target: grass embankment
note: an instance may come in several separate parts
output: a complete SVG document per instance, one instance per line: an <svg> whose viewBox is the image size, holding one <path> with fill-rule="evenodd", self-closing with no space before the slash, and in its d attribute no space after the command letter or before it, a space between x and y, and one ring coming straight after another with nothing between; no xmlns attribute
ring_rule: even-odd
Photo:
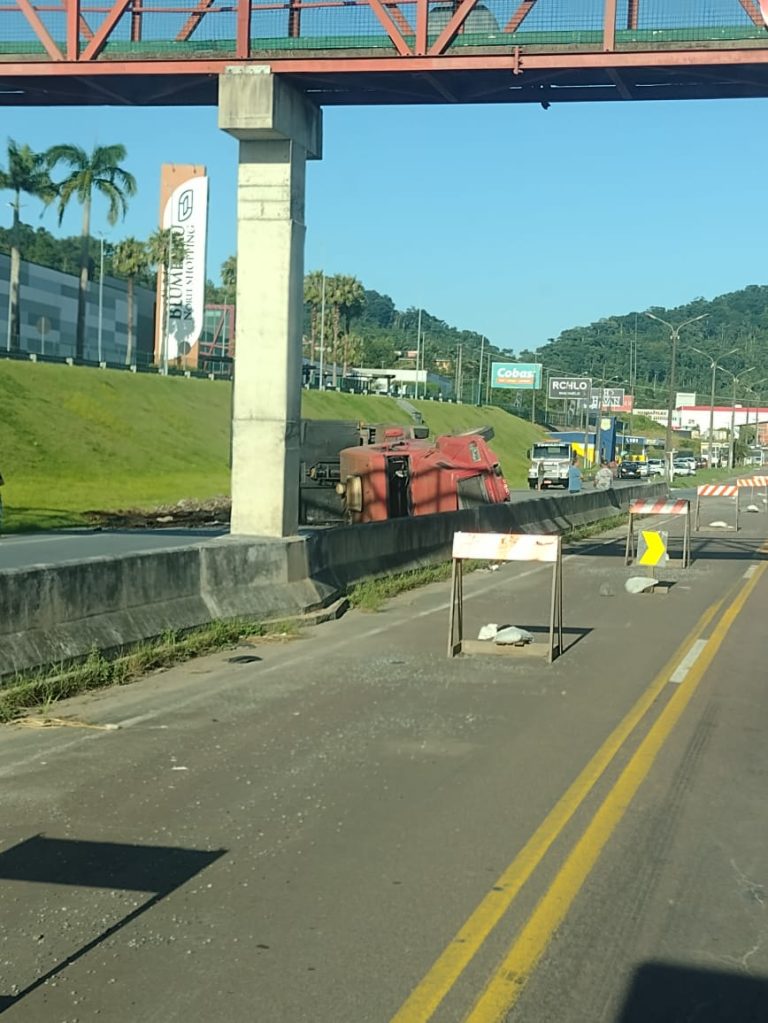
<svg viewBox="0 0 768 1023"><path fill-rule="evenodd" d="M0 361L0 470L4 476L5 532L85 524L85 512L157 507L184 499L206 500L229 492L229 453L231 388L227 382L178 378L53 365ZM457 432L490 423L497 434L492 444L513 487L525 483L525 452L539 431L499 409L417 402L433 432ZM345 419L410 424L410 415L391 398L304 391L302 412L306 418Z"/></svg>
<svg viewBox="0 0 768 1023"><path fill-rule="evenodd" d="M195 379L136 376L126 372L0 361L0 469L6 481L3 497L6 508L5 530L47 528L82 523L85 510L154 507L187 497L208 498L228 492L228 464L230 389L226 383Z"/></svg>

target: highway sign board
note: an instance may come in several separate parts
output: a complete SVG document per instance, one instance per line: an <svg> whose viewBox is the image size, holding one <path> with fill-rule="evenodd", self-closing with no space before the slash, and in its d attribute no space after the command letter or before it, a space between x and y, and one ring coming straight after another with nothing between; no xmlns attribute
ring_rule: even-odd
<svg viewBox="0 0 768 1023"><path fill-rule="evenodd" d="M592 379L587 377L550 376L548 382L548 396L549 400L558 399L576 399L589 402L592 392Z"/></svg>
<svg viewBox="0 0 768 1023"><path fill-rule="evenodd" d="M668 532L655 530L641 530L639 535L637 564L652 566L667 563L669 559L668 550Z"/></svg>
<svg viewBox="0 0 768 1023"><path fill-rule="evenodd" d="M491 387L503 389L525 389L538 390L541 385L541 377L542 365L538 363L507 363L493 362L491 370Z"/></svg>

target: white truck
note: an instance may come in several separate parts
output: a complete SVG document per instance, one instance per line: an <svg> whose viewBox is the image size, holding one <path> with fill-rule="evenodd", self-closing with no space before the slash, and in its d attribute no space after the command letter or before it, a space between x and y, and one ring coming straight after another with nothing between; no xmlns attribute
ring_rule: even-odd
<svg viewBox="0 0 768 1023"><path fill-rule="evenodd" d="M572 444L568 442L547 441L536 443L529 452L530 463L528 471L528 483L530 489L537 489L541 480L541 488L558 486L564 488L568 488L568 472L574 452Z"/></svg>

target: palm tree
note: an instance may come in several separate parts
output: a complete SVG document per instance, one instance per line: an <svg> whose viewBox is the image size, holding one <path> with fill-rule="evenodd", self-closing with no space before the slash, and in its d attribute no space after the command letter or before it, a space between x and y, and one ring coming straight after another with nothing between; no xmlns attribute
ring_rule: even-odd
<svg viewBox="0 0 768 1023"><path fill-rule="evenodd" d="M123 144L94 147L90 155L80 147L70 144L52 146L45 155L50 170L61 162L71 171L56 187L58 202L59 224L70 201L74 196L83 208L81 240L80 281L79 287L75 353L76 360L83 359L85 343L85 317L89 272L89 253L91 210L94 192L101 194L108 202L107 221L113 227L120 218L124 218L127 211L127 199L135 194L137 189L135 178L119 165L127 156Z"/></svg>
<svg viewBox="0 0 768 1023"><path fill-rule="evenodd" d="M310 327L310 337L313 354L321 315L323 296L323 287L324 275L322 271L312 271L304 277L304 302L309 307Z"/></svg>
<svg viewBox="0 0 768 1023"><path fill-rule="evenodd" d="M11 204L13 211L9 295L8 348L15 350L20 349L20 307L19 298L20 264L19 235L21 199L22 194L40 198L47 204L54 198L55 192L48 173L45 156L32 151L27 144L20 146L10 138L7 145L7 170L0 170L0 190L9 190L15 194Z"/></svg>
<svg viewBox="0 0 768 1023"><path fill-rule="evenodd" d="M132 365L134 357L134 286L136 278L146 271L149 267L149 256L146 244L133 237L128 237L118 244L115 249L112 260L112 266L115 273L127 280L127 339L125 365Z"/></svg>
<svg viewBox="0 0 768 1023"><path fill-rule="evenodd" d="M221 270L221 276L222 282L225 292L225 296L227 304L235 305L236 299L237 271L237 257L233 255L227 258L222 265Z"/></svg>
<svg viewBox="0 0 768 1023"><path fill-rule="evenodd" d="M339 339L343 320L344 330L343 359L342 375L346 377L349 354L349 341L352 318L363 309L365 302L365 291L360 281L356 277L345 275L336 275L327 282L330 287L330 299L332 318L334 354L334 375L335 373L335 362L338 356Z"/></svg>
<svg viewBox="0 0 768 1023"><path fill-rule="evenodd" d="M152 233L146 244L146 249L149 266L153 267L159 276L161 269L165 286L165 293L163 297L162 312L167 319L169 306L168 299L168 292L169 272L172 267L182 266L186 253L186 247L184 239L178 232L168 228L161 228ZM167 338L163 346L163 362L167 363ZM160 333L162 337L167 330L167 324L163 324Z"/></svg>

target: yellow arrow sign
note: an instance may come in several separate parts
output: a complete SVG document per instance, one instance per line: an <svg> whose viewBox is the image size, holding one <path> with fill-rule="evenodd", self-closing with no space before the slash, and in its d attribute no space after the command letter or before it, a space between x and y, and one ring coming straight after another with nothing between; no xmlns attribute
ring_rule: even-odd
<svg viewBox="0 0 768 1023"><path fill-rule="evenodd" d="M638 564L650 566L654 566L666 561L668 557L666 542L666 537L660 531L646 530L642 530L641 537Z"/></svg>

